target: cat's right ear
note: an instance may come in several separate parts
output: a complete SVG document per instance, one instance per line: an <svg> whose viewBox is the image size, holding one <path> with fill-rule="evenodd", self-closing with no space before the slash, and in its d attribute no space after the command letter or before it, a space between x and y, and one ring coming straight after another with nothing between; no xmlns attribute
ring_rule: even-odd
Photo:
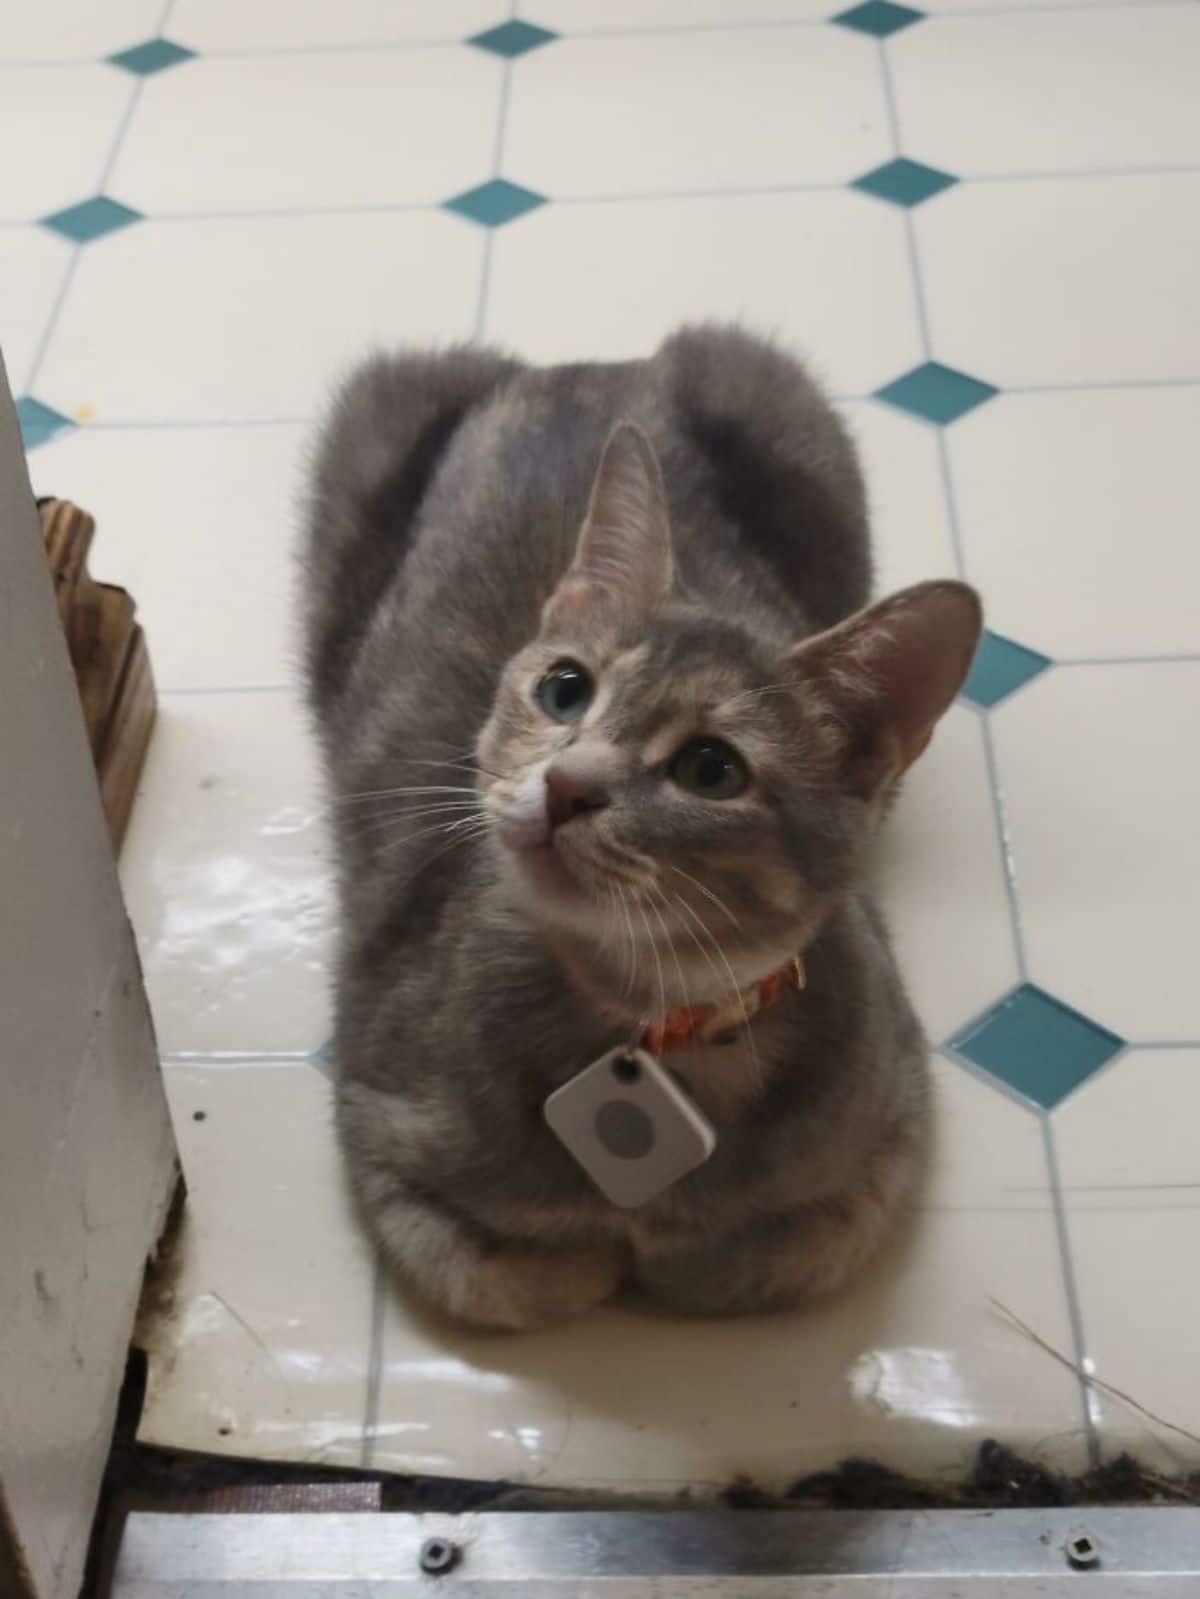
<svg viewBox="0 0 1200 1599"><path fill-rule="evenodd" d="M598 468L574 559L544 608L543 625L576 627L595 617L619 624L646 613L668 597L673 567L669 520L661 471L650 441L639 427L627 421L618 423L607 442Z"/></svg>
<svg viewBox="0 0 1200 1599"><path fill-rule="evenodd" d="M937 721L951 705L970 668L983 625L979 598L969 586L957 581L933 581L903 590L798 645L789 656L789 675L802 686L806 702L817 717L846 786L870 804L880 799L928 744Z"/></svg>

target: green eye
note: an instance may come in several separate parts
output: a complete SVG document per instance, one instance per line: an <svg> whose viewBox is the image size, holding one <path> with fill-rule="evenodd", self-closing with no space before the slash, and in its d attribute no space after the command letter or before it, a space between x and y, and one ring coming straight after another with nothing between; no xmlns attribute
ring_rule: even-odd
<svg viewBox="0 0 1200 1599"><path fill-rule="evenodd" d="M698 738L686 743L671 760L668 774L679 787L702 798L713 800L727 800L740 795L749 784L749 773L743 760L729 745L718 739Z"/></svg>
<svg viewBox="0 0 1200 1599"><path fill-rule="evenodd" d="M594 681L585 668L572 661L565 660L555 664L542 678L537 686L536 697L540 706L552 719L564 723L574 722L583 716L594 696Z"/></svg>

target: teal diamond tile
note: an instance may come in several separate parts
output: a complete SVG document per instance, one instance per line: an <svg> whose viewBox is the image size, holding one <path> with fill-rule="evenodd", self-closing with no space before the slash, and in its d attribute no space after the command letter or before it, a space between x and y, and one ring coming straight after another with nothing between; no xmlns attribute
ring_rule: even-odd
<svg viewBox="0 0 1200 1599"><path fill-rule="evenodd" d="M157 73L194 57L195 52L164 38L155 38L112 55L107 58L110 63L135 75L145 77Z"/></svg>
<svg viewBox="0 0 1200 1599"><path fill-rule="evenodd" d="M40 219L41 225L58 234L79 243L87 243L143 219L141 213L103 195L99 195Z"/></svg>
<svg viewBox="0 0 1200 1599"><path fill-rule="evenodd" d="M1047 1110L1055 1106L1123 1048L1125 1041L1031 984L1020 985L981 1020L951 1041L951 1047L968 1060Z"/></svg>
<svg viewBox="0 0 1200 1599"><path fill-rule="evenodd" d="M899 158L868 172L853 182L852 187L875 196L906 207L914 207L957 182L957 178L945 172L905 158Z"/></svg>
<svg viewBox="0 0 1200 1599"><path fill-rule="evenodd" d="M546 203L544 196L503 179L498 178L476 187L445 202L445 208L485 226L497 228Z"/></svg>
<svg viewBox="0 0 1200 1599"><path fill-rule="evenodd" d="M556 33L543 27L517 20L513 20L499 25L471 37L467 42L477 47L507 59L513 59L545 45L558 37Z"/></svg>
<svg viewBox="0 0 1200 1599"><path fill-rule="evenodd" d="M1053 664L1050 658L988 630L983 633L970 671L962 690L964 696L983 708L991 708Z"/></svg>
<svg viewBox="0 0 1200 1599"><path fill-rule="evenodd" d="M333 1058L333 1041L329 1040L313 1053L311 1059L312 1063L319 1072L328 1079L333 1080L334 1075Z"/></svg>
<svg viewBox="0 0 1200 1599"><path fill-rule="evenodd" d="M885 0L866 0L866 2L836 15L831 19L837 24L879 38L884 38L924 18L925 12Z"/></svg>
<svg viewBox="0 0 1200 1599"><path fill-rule="evenodd" d="M927 362L876 391L875 397L931 422L942 424L953 422L995 395L998 391L994 386L935 362Z"/></svg>
<svg viewBox="0 0 1200 1599"><path fill-rule="evenodd" d="M24 446L27 451L33 450L63 430L74 428L76 423L30 396L23 396L17 400L15 408Z"/></svg>

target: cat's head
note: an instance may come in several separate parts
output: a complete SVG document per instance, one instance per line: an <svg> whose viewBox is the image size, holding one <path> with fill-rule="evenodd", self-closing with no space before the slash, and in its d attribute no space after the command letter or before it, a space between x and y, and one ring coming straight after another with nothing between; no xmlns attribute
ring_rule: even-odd
<svg viewBox="0 0 1200 1599"><path fill-rule="evenodd" d="M626 422L613 431L600 464L573 562L544 607L539 635L507 664L478 747L481 794L502 856L523 904L549 928L587 942L635 988L653 971L671 1005L728 991L763 975L803 948L836 898L854 879L862 846L901 774L920 754L965 677L978 639L981 610L972 589L950 581L910 588L816 636L785 642L685 595L676 580L666 500L657 461L645 434Z"/></svg>

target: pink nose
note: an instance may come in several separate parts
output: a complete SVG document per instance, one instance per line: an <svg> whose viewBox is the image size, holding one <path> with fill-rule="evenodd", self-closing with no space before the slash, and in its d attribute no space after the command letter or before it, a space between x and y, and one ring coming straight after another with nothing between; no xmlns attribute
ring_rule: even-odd
<svg viewBox="0 0 1200 1599"><path fill-rule="evenodd" d="M555 768L551 768L545 773L547 821L552 830L580 815L603 808L609 803L608 796L600 784Z"/></svg>

